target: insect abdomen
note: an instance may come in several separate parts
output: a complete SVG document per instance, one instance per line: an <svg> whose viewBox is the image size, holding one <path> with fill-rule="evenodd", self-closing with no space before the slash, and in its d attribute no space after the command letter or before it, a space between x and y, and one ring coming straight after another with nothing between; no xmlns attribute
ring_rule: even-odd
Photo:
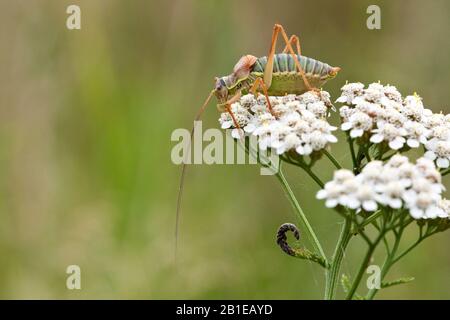
<svg viewBox="0 0 450 320"><path fill-rule="evenodd" d="M307 75L308 74L315 75L320 77L324 77L328 75L333 68L329 65L320 61L304 56L298 55L297 56L301 66ZM291 54L282 53L274 55L274 62L273 71L274 73L283 72L297 72L295 64L294 59ZM265 56L257 59L252 71L255 72L264 72L267 62L267 57Z"/></svg>

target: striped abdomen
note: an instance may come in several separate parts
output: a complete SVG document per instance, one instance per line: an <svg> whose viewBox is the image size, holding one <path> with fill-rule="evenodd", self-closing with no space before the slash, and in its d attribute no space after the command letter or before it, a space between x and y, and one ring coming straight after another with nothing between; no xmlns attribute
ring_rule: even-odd
<svg viewBox="0 0 450 320"><path fill-rule="evenodd" d="M283 95L287 93L300 94L307 91L308 89L295 65L294 58L289 54L282 53L274 55L274 60L272 80L271 86L268 89L269 95ZM308 81L310 87L319 88L328 80L334 77L339 69L340 68L334 68L327 64L322 62L305 56L297 55L297 57ZM259 77L263 77L264 71L267 64L267 57L265 56L257 59L251 72L253 76Z"/></svg>
<svg viewBox="0 0 450 320"><path fill-rule="evenodd" d="M302 67L306 74L311 74L316 75L321 77L329 75L333 68L329 65L320 61L307 57L299 55L296 55ZM293 72L297 71L295 64L294 59L291 54L281 53L274 56L273 72ZM252 71L257 72L264 72L265 67L267 63L267 57L265 56L257 59L257 60Z"/></svg>

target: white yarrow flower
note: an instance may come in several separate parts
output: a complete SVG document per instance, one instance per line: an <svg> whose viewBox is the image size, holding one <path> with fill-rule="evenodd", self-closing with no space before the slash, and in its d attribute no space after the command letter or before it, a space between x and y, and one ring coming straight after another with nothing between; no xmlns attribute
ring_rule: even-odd
<svg viewBox="0 0 450 320"><path fill-rule="evenodd" d="M347 122L344 122L341 126L342 131L346 131L350 130L350 135L352 138L361 137L364 133L365 131L369 131L372 127L372 118L366 114L362 112L359 112L352 114L349 118Z"/></svg>
<svg viewBox="0 0 450 320"><path fill-rule="evenodd" d="M226 112L221 114L219 121L223 129L231 129L232 138L239 139L246 135L253 135L257 137L260 150L273 149L279 155L294 149L299 155L309 155L315 151L319 151L325 148L331 143L336 143L337 139L333 133L337 128L327 123L327 118L331 104L329 94L323 91L318 94L313 92L307 92L298 96L292 94L279 97L273 96L269 97L275 116L270 113L264 96L260 95L256 98L251 94L243 95L240 100L232 105L232 112L241 130L237 129L231 115Z"/></svg>
<svg viewBox="0 0 450 320"><path fill-rule="evenodd" d="M404 137L407 133L405 129L396 127L389 123L384 123L377 129L372 130L375 134L371 136L370 141L376 144L384 141L388 142L389 147L394 150L398 150L402 148L406 140Z"/></svg>
<svg viewBox="0 0 450 320"><path fill-rule="evenodd" d="M433 219L439 217L449 217L449 211L443 208L450 205L446 202L442 202L441 194L444 189L440 175L433 162L425 158L419 158L415 164L409 162L406 156L396 155L384 164L380 161L373 161L368 163L356 177L351 171L343 169L336 171L332 180L326 183L323 189L317 193L317 199L325 199L327 207L333 208L339 205L347 207L358 212L362 210L369 212L376 211L380 205L394 209L407 208L414 219Z"/></svg>
<svg viewBox="0 0 450 320"><path fill-rule="evenodd" d="M425 108L421 97L416 94L403 98L399 91L393 86L384 86L379 83L372 83L366 89L362 83L350 83L341 88L342 94L336 101L344 104L339 111L342 121L341 130L350 132L351 138L358 138L363 136L364 132L368 132L370 142L374 144L384 143L392 150L404 150L405 145L410 148L418 148L422 145L427 151L425 156L434 161L439 168L450 168L450 115L445 115L441 113L434 113L430 110Z"/></svg>

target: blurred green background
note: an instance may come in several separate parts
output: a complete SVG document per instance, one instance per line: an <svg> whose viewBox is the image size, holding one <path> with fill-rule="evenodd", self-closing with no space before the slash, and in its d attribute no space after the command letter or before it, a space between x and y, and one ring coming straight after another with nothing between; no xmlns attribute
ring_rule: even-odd
<svg viewBox="0 0 450 320"><path fill-rule="evenodd" d="M360 1L232 1L56 0L26 1L0 0L0 298L289 298L308 299L321 298L324 284L323 272L316 266L283 254L275 244L275 233L280 223L297 221L275 177L259 176L259 167L239 165L190 166L187 175L178 259L174 264L174 222L180 167L170 163L171 133L176 128L190 128L195 113L212 87L213 77L227 74L242 54L267 55L273 24L277 22L300 37L305 55L342 67L342 72L325 87L335 99L346 80L369 83L375 81L393 84L405 95L417 91L431 110L449 112L450 54L450 2L443 0ZM394 267L388 279L398 276L416 276L414 283L383 290L377 298L450 298L449 249L450 232L433 237ZM340 218L313 198L317 188L307 176L295 168L286 167L288 178L330 255L338 235ZM345 272L355 272L363 253L363 243L357 240L352 242L343 265ZM67 290L65 268L72 264L80 265L82 272L82 290ZM382 30L367 30L366 11L369 4L379 4L382 15ZM66 9L71 3L81 6L82 30L66 29ZM204 117L203 128L218 127L218 114L212 102ZM325 181L332 176L331 168L326 161L320 161L317 170ZM343 143L331 148L341 162L350 163ZM373 263L382 264L381 256L376 256ZM415 235L412 231L406 236L411 242Z"/></svg>

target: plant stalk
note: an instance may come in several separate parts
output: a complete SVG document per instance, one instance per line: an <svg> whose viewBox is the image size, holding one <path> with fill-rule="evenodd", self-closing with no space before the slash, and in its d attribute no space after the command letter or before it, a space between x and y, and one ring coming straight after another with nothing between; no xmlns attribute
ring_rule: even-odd
<svg viewBox="0 0 450 320"><path fill-rule="evenodd" d="M327 259L322 247L314 231L304 213L294 194L282 172L281 167L280 168L276 175L282 186L284 191L296 213L299 220L302 225L307 237L312 244L315 250L320 257L327 261Z"/></svg>
<svg viewBox="0 0 450 320"><path fill-rule="evenodd" d="M343 225L338 242L335 248L330 268L327 272L326 277L325 299L330 300L334 298L337 284L339 279L339 274L342 261L344 256L345 250L351 238L351 222L350 218L346 218Z"/></svg>
<svg viewBox="0 0 450 320"><path fill-rule="evenodd" d="M324 148L323 152L333 164L337 169L342 169L342 165L338 162L334 156L326 150Z"/></svg>
<svg viewBox="0 0 450 320"><path fill-rule="evenodd" d="M349 291L346 298L347 300L351 300L353 297L359 285L372 256L378 244L382 239L383 238L385 233L383 231L372 244L370 244L367 252L355 278Z"/></svg>

